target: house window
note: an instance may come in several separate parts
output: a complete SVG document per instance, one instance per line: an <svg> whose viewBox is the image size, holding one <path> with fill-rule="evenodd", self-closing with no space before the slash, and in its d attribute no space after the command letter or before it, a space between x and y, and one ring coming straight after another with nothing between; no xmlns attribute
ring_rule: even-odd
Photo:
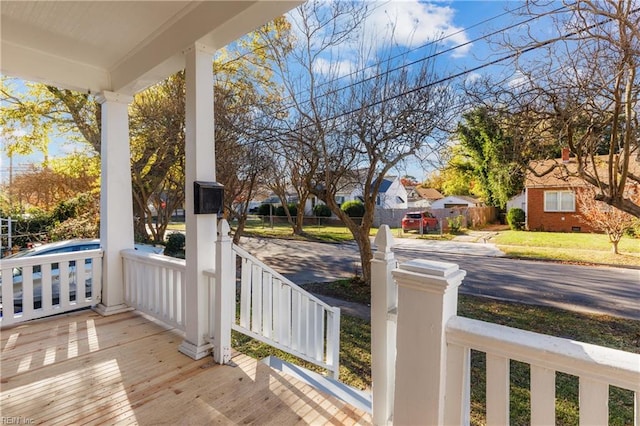
<svg viewBox="0 0 640 426"><path fill-rule="evenodd" d="M575 193L572 191L545 191L544 196L544 212L575 212Z"/></svg>
<svg viewBox="0 0 640 426"><path fill-rule="evenodd" d="M405 203L405 201L402 197L398 196L396 196L396 202L397 204L401 204Z"/></svg>

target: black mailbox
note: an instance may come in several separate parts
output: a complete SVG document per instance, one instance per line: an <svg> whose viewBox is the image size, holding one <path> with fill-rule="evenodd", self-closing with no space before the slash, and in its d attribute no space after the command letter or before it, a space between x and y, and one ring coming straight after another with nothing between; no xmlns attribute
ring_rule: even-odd
<svg viewBox="0 0 640 426"><path fill-rule="evenodd" d="M215 182L194 181L194 214L215 214L219 215L222 213L224 192L224 188L222 184Z"/></svg>

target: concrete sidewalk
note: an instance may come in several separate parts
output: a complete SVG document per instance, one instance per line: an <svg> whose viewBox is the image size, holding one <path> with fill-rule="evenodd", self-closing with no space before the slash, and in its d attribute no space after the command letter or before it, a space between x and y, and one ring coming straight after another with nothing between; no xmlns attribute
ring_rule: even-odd
<svg viewBox="0 0 640 426"><path fill-rule="evenodd" d="M486 242L481 237L471 236L462 236L450 241L443 241L422 239L404 238L395 238L392 250L395 249L408 249L429 252L434 252L454 254L479 256L500 257L506 254L499 250L495 244Z"/></svg>

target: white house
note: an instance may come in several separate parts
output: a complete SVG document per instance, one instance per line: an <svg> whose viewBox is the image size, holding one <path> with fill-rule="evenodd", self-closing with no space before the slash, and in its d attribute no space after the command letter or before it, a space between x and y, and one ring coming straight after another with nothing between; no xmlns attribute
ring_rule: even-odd
<svg viewBox="0 0 640 426"><path fill-rule="evenodd" d="M469 196L454 195L452 196L448 196L438 200L432 202L430 206L434 209L443 209L459 207L480 207L484 206L484 203L477 199Z"/></svg>
<svg viewBox="0 0 640 426"><path fill-rule="evenodd" d="M383 209L408 209L408 192L397 176L388 176L383 178L376 201L376 207Z"/></svg>
<svg viewBox="0 0 640 426"><path fill-rule="evenodd" d="M397 176L385 176L381 182L378 195L376 199L376 208L383 209L404 209L408 208L408 192ZM336 198L340 204L353 200L363 200L363 190L362 183L352 183L345 186L341 191L336 194Z"/></svg>
<svg viewBox="0 0 640 426"><path fill-rule="evenodd" d="M526 191L522 191L521 193L516 195L507 201L507 206L506 204L507 211L511 210L513 208L519 208L526 212Z"/></svg>

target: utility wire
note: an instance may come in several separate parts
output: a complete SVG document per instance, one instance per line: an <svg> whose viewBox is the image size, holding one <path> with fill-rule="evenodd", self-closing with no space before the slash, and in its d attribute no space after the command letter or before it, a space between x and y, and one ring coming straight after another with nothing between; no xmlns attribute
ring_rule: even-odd
<svg viewBox="0 0 640 426"><path fill-rule="evenodd" d="M477 66L419 86L385 98L336 115L318 120L314 124L327 122L333 120L355 113L360 110L372 107L398 98L404 96L450 81L471 73L508 60L513 59L524 54L563 40L569 39L584 32L613 21L615 18L607 18L586 27L569 32L557 37L538 42L526 48L511 53L486 63ZM311 127L312 123L298 128L301 130ZM640 11L640 7L631 11L632 14Z"/></svg>
<svg viewBox="0 0 640 426"><path fill-rule="evenodd" d="M445 54L478 41L483 40L498 34L558 12L569 6L563 6L544 13L508 26L503 27L488 34L432 54L427 56L385 71L358 81L333 89L327 91L317 96L315 99L319 99L366 82L380 77L437 57ZM294 95L290 95L282 100L291 102L273 113L278 114L285 113L296 104L301 105L310 103L313 99L306 99L299 102L293 102ZM455 74L452 78L446 78L433 84L438 84L485 67L504 61L507 58L500 58L485 65L481 65L477 67ZM379 66L380 63L376 63L365 68L320 84L316 87L322 87L374 67ZM450 34L403 53L397 55L391 58L396 58L405 56L414 51L439 42L460 32ZM469 29L510 13L511 12L507 11L493 17L484 20L471 26ZM389 57L383 61L386 62L391 59ZM517 10L523 8L522 6L513 10ZM246 107L249 105L243 105L239 107Z"/></svg>

